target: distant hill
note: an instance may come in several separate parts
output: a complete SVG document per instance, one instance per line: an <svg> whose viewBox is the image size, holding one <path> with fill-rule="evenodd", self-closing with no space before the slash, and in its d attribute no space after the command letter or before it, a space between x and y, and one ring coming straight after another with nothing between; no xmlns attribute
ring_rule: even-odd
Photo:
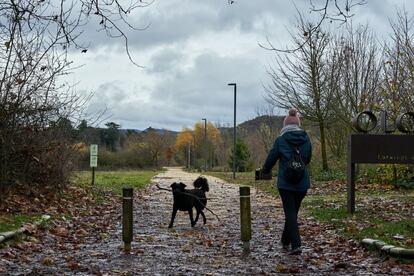
<svg viewBox="0 0 414 276"><path fill-rule="evenodd" d="M175 135L179 132L166 129L160 129L149 127L148 128L144 130L134 129L119 129L120 133L124 135L131 134L147 133L151 131L153 131L159 134L163 134L167 133Z"/></svg>
<svg viewBox="0 0 414 276"><path fill-rule="evenodd" d="M267 125L271 128L278 129L282 129L283 125L284 116L278 116L262 115L264 116L259 116L241 123L237 126L238 129L248 134L256 131L259 126L264 124ZM232 131L233 127L220 127L219 129L222 133L224 132L228 132Z"/></svg>
<svg viewBox="0 0 414 276"><path fill-rule="evenodd" d="M142 132L147 133L151 131L153 131L159 134L171 134L176 135L180 132L164 129L160 129L149 127L148 128L142 131Z"/></svg>
<svg viewBox="0 0 414 276"><path fill-rule="evenodd" d="M238 125L238 127L248 132L249 133L255 131L259 126L264 124L270 126L268 127L276 129L280 129L284 126L283 125L284 116L276 116L262 115L264 116L259 116L250 120L244 122Z"/></svg>

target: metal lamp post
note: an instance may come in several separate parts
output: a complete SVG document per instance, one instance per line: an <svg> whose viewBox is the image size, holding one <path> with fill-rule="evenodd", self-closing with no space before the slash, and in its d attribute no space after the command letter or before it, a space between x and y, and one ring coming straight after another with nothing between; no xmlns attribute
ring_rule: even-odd
<svg viewBox="0 0 414 276"><path fill-rule="evenodd" d="M230 83L227 85L235 87L234 88L234 118L233 137L233 179L235 179L236 167L236 102L237 84L235 83Z"/></svg>
<svg viewBox="0 0 414 276"><path fill-rule="evenodd" d="M205 165L205 171L207 171L207 120L206 118L202 118L202 121L203 119L205 124L204 135L204 149Z"/></svg>

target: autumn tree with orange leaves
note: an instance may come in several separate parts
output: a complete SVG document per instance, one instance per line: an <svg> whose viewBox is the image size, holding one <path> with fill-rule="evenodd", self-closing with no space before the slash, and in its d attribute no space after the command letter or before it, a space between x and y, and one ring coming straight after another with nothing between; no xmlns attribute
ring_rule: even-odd
<svg viewBox="0 0 414 276"><path fill-rule="evenodd" d="M207 141L205 141L205 127L203 122L198 122L194 125L194 129L184 128L177 136L175 145L176 159L179 163L188 165L188 162L191 162L191 166L198 168L205 162L205 149L207 152L207 163L210 168L216 166L218 162L217 157L217 146L221 141L221 136L220 132L213 123L209 122L207 124Z"/></svg>

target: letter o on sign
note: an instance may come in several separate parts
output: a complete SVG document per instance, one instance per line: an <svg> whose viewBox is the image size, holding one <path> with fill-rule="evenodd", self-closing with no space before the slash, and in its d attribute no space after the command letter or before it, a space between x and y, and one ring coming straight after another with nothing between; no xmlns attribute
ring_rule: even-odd
<svg viewBox="0 0 414 276"><path fill-rule="evenodd" d="M396 122L398 130L404 133L413 133L414 131L414 112L405 112L407 113L403 113L398 116Z"/></svg>
<svg viewBox="0 0 414 276"><path fill-rule="evenodd" d="M358 114L354 119L353 117L352 123L355 129L359 132L367 133L368 132L374 129L377 125L377 119L373 112L369 111L363 111Z"/></svg>

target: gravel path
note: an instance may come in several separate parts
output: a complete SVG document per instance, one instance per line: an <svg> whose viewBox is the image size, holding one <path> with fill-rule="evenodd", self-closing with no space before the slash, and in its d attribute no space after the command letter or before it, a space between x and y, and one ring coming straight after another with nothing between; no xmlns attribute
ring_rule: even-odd
<svg viewBox="0 0 414 276"><path fill-rule="evenodd" d="M167 229L172 210L172 194L167 191L159 190L155 184L168 188L173 181L183 181L189 189L198 175L184 172L177 168L168 168L167 171L155 177L151 186L143 191L136 193L134 205L134 238L131 254L126 254L122 251L120 218L121 203L117 206L107 206L105 213L97 213L88 217L79 218L82 223L97 224L98 228L79 237L79 229L73 229L74 222L58 227L68 227L70 236L56 238L52 235L45 234L39 238L42 244L30 252L17 248L7 251L0 249L0 274L91 275L236 275L277 274L281 273L306 275L391 274L410 274L413 266L397 266L394 260L371 255L356 243L337 236L312 219L301 217L304 250L301 256L289 256L282 249L279 242L283 224L283 212L280 201L253 188L251 199L253 237L250 244L251 249L249 253L243 251L240 239L238 186L226 183L214 177L208 177L210 187L208 207L219 216L220 220L206 210L207 224L203 226L201 218L196 226L192 229L187 212L178 212L173 229ZM104 230L101 225L107 226Z"/></svg>

